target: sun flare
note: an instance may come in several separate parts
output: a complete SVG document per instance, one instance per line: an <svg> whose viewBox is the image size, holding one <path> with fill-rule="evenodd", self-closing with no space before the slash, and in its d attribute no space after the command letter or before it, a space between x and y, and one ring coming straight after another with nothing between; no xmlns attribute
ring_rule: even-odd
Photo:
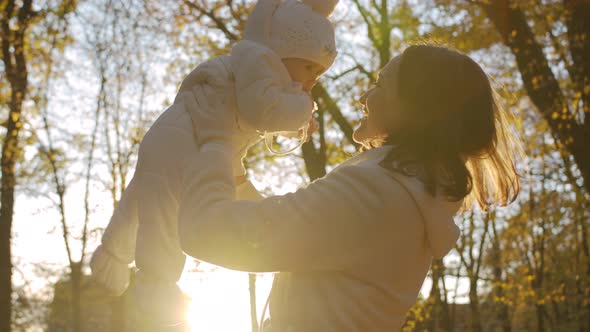
<svg viewBox="0 0 590 332"><path fill-rule="evenodd" d="M192 272L184 273L179 286L193 299L187 312L187 320L191 331L196 332L206 331L211 332L251 332L251 315L250 310L248 277L247 273L217 268L211 271L204 267L205 272ZM268 275L262 275L257 278L256 294L257 298L257 316L259 317L268 294L272 283L272 277Z"/></svg>

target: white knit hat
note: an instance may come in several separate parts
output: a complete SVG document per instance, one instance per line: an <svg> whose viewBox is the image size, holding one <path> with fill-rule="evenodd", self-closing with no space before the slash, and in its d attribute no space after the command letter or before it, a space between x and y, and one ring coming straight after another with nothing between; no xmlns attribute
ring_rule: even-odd
<svg viewBox="0 0 590 332"><path fill-rule="evenodd" d="M272 49L282 58L302 58L320 64L327 70L333 63L337 53L333 25L329 18L339 0L259 0L249 18L244 35L245 39L257 41Z"/></svg>

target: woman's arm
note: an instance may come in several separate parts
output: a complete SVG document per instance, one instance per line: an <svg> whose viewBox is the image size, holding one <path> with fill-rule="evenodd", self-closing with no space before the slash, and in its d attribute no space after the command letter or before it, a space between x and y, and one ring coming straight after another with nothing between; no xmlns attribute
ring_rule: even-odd
<svg viewBox="0 0 590 332"><path fill-rule="evenodd" d="M379 191L379 180L360 167L348 167L327 176L292 194L267 198L259 202L233 201L234 185L229 162L231 154L225 144L206 144L201 149L199 158L194 158L192 172L185 174L185 188L179 211L179 235L182 248L188 254L202 260L229 268L248 271L282 271L335 269L365 258L378 247L386 243L388 228L392 226L385 221L383 210L388 206ZM386 201L395 201L395 197L389 196Z"/></svg>

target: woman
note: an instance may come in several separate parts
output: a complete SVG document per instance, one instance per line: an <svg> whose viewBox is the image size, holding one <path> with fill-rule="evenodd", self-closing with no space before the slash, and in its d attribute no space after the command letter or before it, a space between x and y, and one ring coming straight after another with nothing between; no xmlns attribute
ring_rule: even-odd
<svg viewBox="0 0 590 332"><path fill-rule="evenodd" d="M452 219L459 209L477 204L486 210L491 204L505 205L514 199L519 189L519 182L514 166L514 145L504 115L496 103L488 78L479 65L462 53L444 47L423 45L410 47L383 67L375 85L361 97L365 117L354 133L354 139L367 147L365 151L341 164L325 177L294 193L253 202L233 201L234 185L231 170L230 138L223 134L231 122L231 114L224 122L214 118L199 125L210 134L199 142L202 157L194 160L198 165L186 169L200 171L185 174L185 190L180 204L179 227L181 246L186 253L199 259L232 269L263 272L279 271L270 299L273 331L392 331L403 324L407 310L414 304L433 258L443 257L454 245L460 232Z"/></svg>

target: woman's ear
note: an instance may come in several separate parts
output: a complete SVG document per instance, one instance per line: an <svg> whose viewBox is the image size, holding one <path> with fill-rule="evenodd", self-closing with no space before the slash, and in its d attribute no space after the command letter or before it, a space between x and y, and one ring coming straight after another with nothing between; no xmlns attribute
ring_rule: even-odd
<svg viewBox="0 0 590 332"><path fill-rule="evenodd" d="M282 0L258 0L254 8L248 18L244 33L243 39L257 42L268 47L270 39L272 18L272 17L282 2Z"/></svg>

